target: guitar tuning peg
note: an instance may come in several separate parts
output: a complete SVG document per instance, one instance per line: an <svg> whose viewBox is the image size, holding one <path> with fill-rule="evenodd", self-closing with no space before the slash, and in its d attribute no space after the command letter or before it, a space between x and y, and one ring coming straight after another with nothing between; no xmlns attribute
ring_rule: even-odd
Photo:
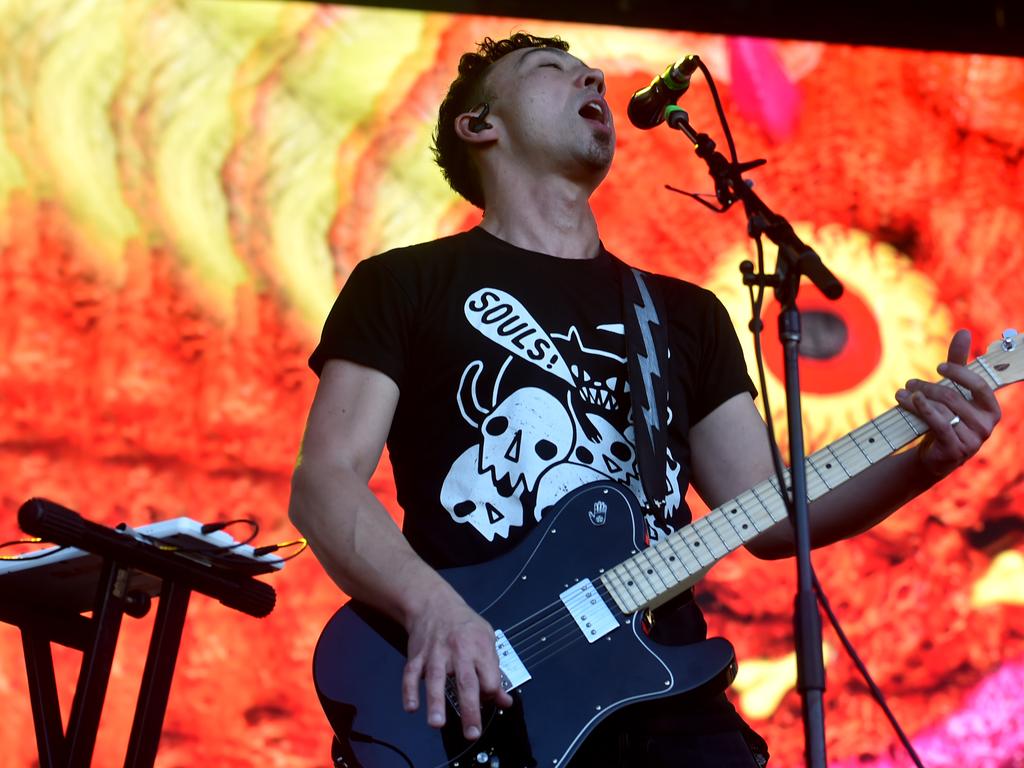
<svg viewBox="0 0 1024 768"><path fill-rule="evenodd" d="M1011 328L1003 331L1002 336L1002 346L1005 351L1011 351L1015 348L1018 331Z"/></svg>

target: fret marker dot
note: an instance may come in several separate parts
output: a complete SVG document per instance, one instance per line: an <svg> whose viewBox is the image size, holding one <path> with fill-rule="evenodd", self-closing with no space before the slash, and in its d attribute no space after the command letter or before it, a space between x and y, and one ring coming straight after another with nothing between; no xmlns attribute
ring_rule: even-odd
<svg viewBox="0 0 1024 768"><path fill-rule="evenodd" d="M869 443L873 443L875 442L875 438L871 437L870 437L868 441Z"/></svg>
<svg viewBox="0 0 1024 768"><path fill-rule="evenodd" d="M826 463L825 467L827 468L825 469L830 469L832 468L832 464L830 463Z"/></svg>
<svg viewBox="0 0 1024 768"><path fill-rule="evenodd" d="M737 513L737 509L733 508L735 509L730 510L730 514L735 514Z"/></svg>
<svg viewBox="0 0 1024 768"><path fill-rule="evenodd" d="M653 574L653 569L648 569L647 572L648 575Z"/></svg>
<svg viewBox="0 0 1024 768"><path fill-rule="evenodd" d="M674 562L676 560L675 556L670 556L668 560Z"/></svg>
<svg viewBox="0 0 1024 768"><path fill-rule="evenodd" d="M748 528L748 524L744 523L741 527L745 530L746 529Z"/></svg>
<svg viewBox="0 0 1024 768"><path fill-rule="evenodd" d="M633 586L634 582L631 580L626 582L628 586Z"/></svg>
<svg viewBox="0 0 1024 768"><path fill-rule="evenodd" d="M700 542L698 541L693 542L693 544L694 547L698 547L700 546Z"/></svg>

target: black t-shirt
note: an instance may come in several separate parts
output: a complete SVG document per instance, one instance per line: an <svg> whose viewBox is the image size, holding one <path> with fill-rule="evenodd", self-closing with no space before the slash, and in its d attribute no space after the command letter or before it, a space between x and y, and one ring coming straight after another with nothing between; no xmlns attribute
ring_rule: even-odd
<svg viewBox="0 0 1024 768"><path fill-rule="evenodd" d="M400 506L405 511L404 532L414 549L431 565L441 569L490 559L514 547L562 494L593 480L612 479L628 485L642 499L631 423L619 264L605 249L589 260L563 259L517 248L479 228L428 243L390 251L363 261L353 270L330 313L310 364L318 376L327 360L337 357L379 370L395 381L401 393L388 440ZM689 428L736 393L755 391L746 373L739 343L724 307L710 292L683 281L654 276L664 295L669 339L668 525L674 529L691 521L684 497L690 478ZM662 535L651 516L647 524L652 540Z"/></svg>

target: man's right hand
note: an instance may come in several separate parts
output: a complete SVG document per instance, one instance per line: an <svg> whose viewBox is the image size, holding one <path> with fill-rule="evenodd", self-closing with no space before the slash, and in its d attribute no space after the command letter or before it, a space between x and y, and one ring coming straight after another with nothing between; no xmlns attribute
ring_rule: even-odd
<svg viewBox="0 0 1024 768"><path fill-rule="evenodd" d="M501 707L510 707L513 702L511 695L502 689L493 628L475 612L450 588L436 590L411 612L406 622L408 636L407 661L403 674L402 693L405 711L412 712L419 708L420 680L425 682L428 725L439 728L445 724L446 678L453 675L456 684L463 734L468 740L478 739L481 733L481 700L493 700Z"/></svg>
<svg viewBox="0 0 1024 768"><path fill-rule="evenodd" d="M350 597L368 603L403 624L409 636L407 661L402 684L403 703L408 712L418 709L421 678L426 684L428 723L440 728L445 722L445 686L447 675L454 675L457 685L463 732L468 739L477 739L481 730L480 698L494 700L500 707L512 706L512 697L502 691L493 629L431 568L414 552L389 514L367 487L382 452L400 396L397 384L384 373L343 359L326 362L311 410L293 483L289 514L333 579Z"/></svg>

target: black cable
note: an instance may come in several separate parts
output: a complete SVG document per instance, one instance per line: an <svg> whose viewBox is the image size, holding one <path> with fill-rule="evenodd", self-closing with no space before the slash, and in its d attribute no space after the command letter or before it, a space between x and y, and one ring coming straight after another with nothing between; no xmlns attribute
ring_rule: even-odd
<svg viewBox="0 0 1024 768"><path fill-rule="evenodd" d="M723 213L726 209L720 207L707 202L704 198L718 199L715 195L706 193L695 193L680 189L666 183L664 187L669 190L689 197L713 211L717 213Z"/></svg>
<svg viewBox="0 0 1024 768"><path fill-rule="evenodd" d="M247 524L251 528L249 536L245 539L229 545L187 546L171 543L165 540L134 529L129 529L127 525L123 523L117 526L118 530L126 531L163 550L188 554L214 555L227 552L249 544L258 536L260 529L259 523L255 519L247 518L240 518L231 520L204 524L200 527L201 533L208 535L234 524Z"/></svg>
<svg viewBox="0 0 1024 768"><path fill-rule="evenodd" d="M773 466L781 495L785 504L790 521L794 520L794 500L790 494L782 492L788 487L784 475L785 470L775 434L767 386L761 339L763 328L761 313L764 296L764 286L759 284L756 296L753 285L749 286L752 318L749 327L753 337L756 367L761 389L766 428L772 455ZM754 238L757 254L757 272L764 274L764 250L761 235L757 234Z"/></svg>
<svg viewBox="0 0 1024 768"><path fill-rule="evenodd" d="M124 523L118 524L117 529L130 534L145 542L165 551L191 555L203 555L210 556L209 565L223 569L243 572L263 567L280 565L300 555L309 546L305 538L253 548L251 556L240 555L235 559L222 559L217 556L250 544L258 536L260 529L258 522L251 518L239 518L230 520L203 524L200 530L203 534L210 534L235 524L248 524L251 528L250 535L245 539L229 545L187 546L176 544L131 528ZM265 555L283 548L297 546L298 550L287 556L269 560L262 559Z"/></svg>
<svg viewBox="0 0 1024 768"><path fill-rule="evenodd" d="M714 80L709 70L702 60L698 59L698 65L709 87L720 122L725 137L730 151L730 159L733 164L738 163L738 157L734 142Z"/></svg>
<svg viewBox="0 0 1024 768"><path fill-rule="evenodd" d="M308 542L304 537L291 541L254 548L253 556L258 558L287 547L294 546L298 546L297 550L286 557L281 557L270 563L283 563L298 556L308 548Z"/></svg>
<svg viewBox="0 0 1024 768"><path fill-rule="evenodd" d="M410 758L401 749L394 745L376 738L372 736L352 731L348 734L351 741L361 742L375 745L389 749L403 759L410 768L415 768Z"/></svg>
<svg viewBox="0 0 1024 768"><path fill-rule="evenodd" d="M913 762L917 768L924 768L923 764L907 736L889 707L882 692L875 683L865 665L856 652L845 633L842 629L818 580L812 569L812 582L817 598L845 649L867 684L871 694L884 713Z"/></svg>
<svg viewBox="0 0 1024 768"><path fill-rule="evenodd" d="M51 548L38 552L32 552L16 555L0 555L0 562L24 562L46 558L66 548L65 546L58 546L52 549L52 542L48 542L36 537L32 537L0 543L0 549L21 544L32 544L43 543L50 544Z"/></svg>

